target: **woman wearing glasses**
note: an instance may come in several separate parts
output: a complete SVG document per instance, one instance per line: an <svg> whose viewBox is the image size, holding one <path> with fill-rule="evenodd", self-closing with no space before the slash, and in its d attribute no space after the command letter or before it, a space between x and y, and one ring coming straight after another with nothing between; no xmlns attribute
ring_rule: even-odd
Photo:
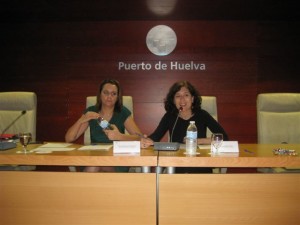
<svg viewBox="0 0 300 225"><path fill-rule="evenodd" d="M131 141L141 139L135 134L141 134L140 130L137 126L130 112L126 107L122 105L122 97L120 85L118 81L111 79L105 79L100 85L99 90L97 94L97 103L94 105L87 108L82 115L68 130L65 136L66 142L73 142L76 140L89 128L91 132L91 143L110 143L115 140L119 140L123 141L126 140ZM110 125L110 129L105 129L99 125L99 118L103 118L103 120L108 121ZM88 167L87 166L86 171L92 172L103 171L103 169L109 169L110 172L112 168ZM127 130L129 134L125 134L125 129Z"/></svg>

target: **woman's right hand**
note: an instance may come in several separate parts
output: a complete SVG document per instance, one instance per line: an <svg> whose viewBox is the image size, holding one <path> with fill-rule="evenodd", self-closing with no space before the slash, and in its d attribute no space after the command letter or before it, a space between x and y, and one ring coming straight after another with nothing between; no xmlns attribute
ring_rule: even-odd
<svg viewBox="0 0 300 225"><path fill-rule="evenodd" d="M89 121L93 119L98 119L100 116L100 114L95 112L89 111L88 112L83 115L82 115L81 119L81 123L84 123Z"/></svg>
<svg viewBox="0 0 300 225"><path fill-rule="evenodd" d="M100 115L98 113L89 111L89 112L86 113L82 115L81 116L68 130L65 136L65 141L68 143L74 142L76 140L85 132L89 125L88 122L93 119L98 119Z"/></svg>

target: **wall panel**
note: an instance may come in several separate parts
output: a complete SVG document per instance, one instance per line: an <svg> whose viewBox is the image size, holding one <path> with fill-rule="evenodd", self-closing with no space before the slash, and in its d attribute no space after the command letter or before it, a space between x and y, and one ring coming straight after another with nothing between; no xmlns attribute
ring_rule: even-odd
<svg viewBox="0 0 300 225"><path fill-rule="evenodd" d="M66 129L78 118L85 106L85 96L95 95L101 80L108 77L118 79L122 85L124 95L132 95L134 102L134 116L142 131L149 134L154 130L164 112L163 101L170 86L177 80L188 80L196 86L202 95L213 95L217 97L218 104L219 120L227 131L231 139L243 142L256 142L256 97L259 92L299 91L298 85L289 78L299 72L299 66L293 67L297 57L296 34L288 29L283 21L278 28L276 23L258 23L254 21L120 21L90 22L64 22L5 24L5 29L9 31L1 45L2 51L1 56L3 60L1 64L3 76L0 85L1 91L36 91L38 98L37 140L63 141ZM177 35L178 41L177 47L170 55L162 57L153 55L146 47L145 40L148 30L158 24L165 24L173 28ZM118 62L138 63L145 62L153 65L159 61L169 64L175 61L183 63L192 62L205 64L206 70L202 71L188 70L181 71L175 70L118 70ZM300 23L292 23L294 29ZM286 70L289 75L282 75ZM287 52L290 59L286 59ZM280 32L283 27L285 32ZM275 50L280 46L280 51Z"/></svg>

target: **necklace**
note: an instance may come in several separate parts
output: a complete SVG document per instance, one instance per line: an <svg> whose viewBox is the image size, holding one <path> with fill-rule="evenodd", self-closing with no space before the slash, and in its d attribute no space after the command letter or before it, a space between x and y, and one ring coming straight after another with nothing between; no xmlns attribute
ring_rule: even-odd
<svg viewBox="0 0 300 225"><path fill-rule="evenodd" d="M100 111L99 113L101 117L107 120L110 120L113 114L113 112L108 113L104 113Z"/></svg>

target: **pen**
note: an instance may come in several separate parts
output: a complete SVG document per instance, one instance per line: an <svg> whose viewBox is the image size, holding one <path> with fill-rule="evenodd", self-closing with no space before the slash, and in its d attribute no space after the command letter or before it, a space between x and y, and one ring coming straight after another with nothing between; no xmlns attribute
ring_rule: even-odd
<svg viewBox="0 0 300 225"><path fill-rule="evenodd" d="M253 154L253 152L246 149L243 149L245 150L243 151L248 153Z"/></svg>

